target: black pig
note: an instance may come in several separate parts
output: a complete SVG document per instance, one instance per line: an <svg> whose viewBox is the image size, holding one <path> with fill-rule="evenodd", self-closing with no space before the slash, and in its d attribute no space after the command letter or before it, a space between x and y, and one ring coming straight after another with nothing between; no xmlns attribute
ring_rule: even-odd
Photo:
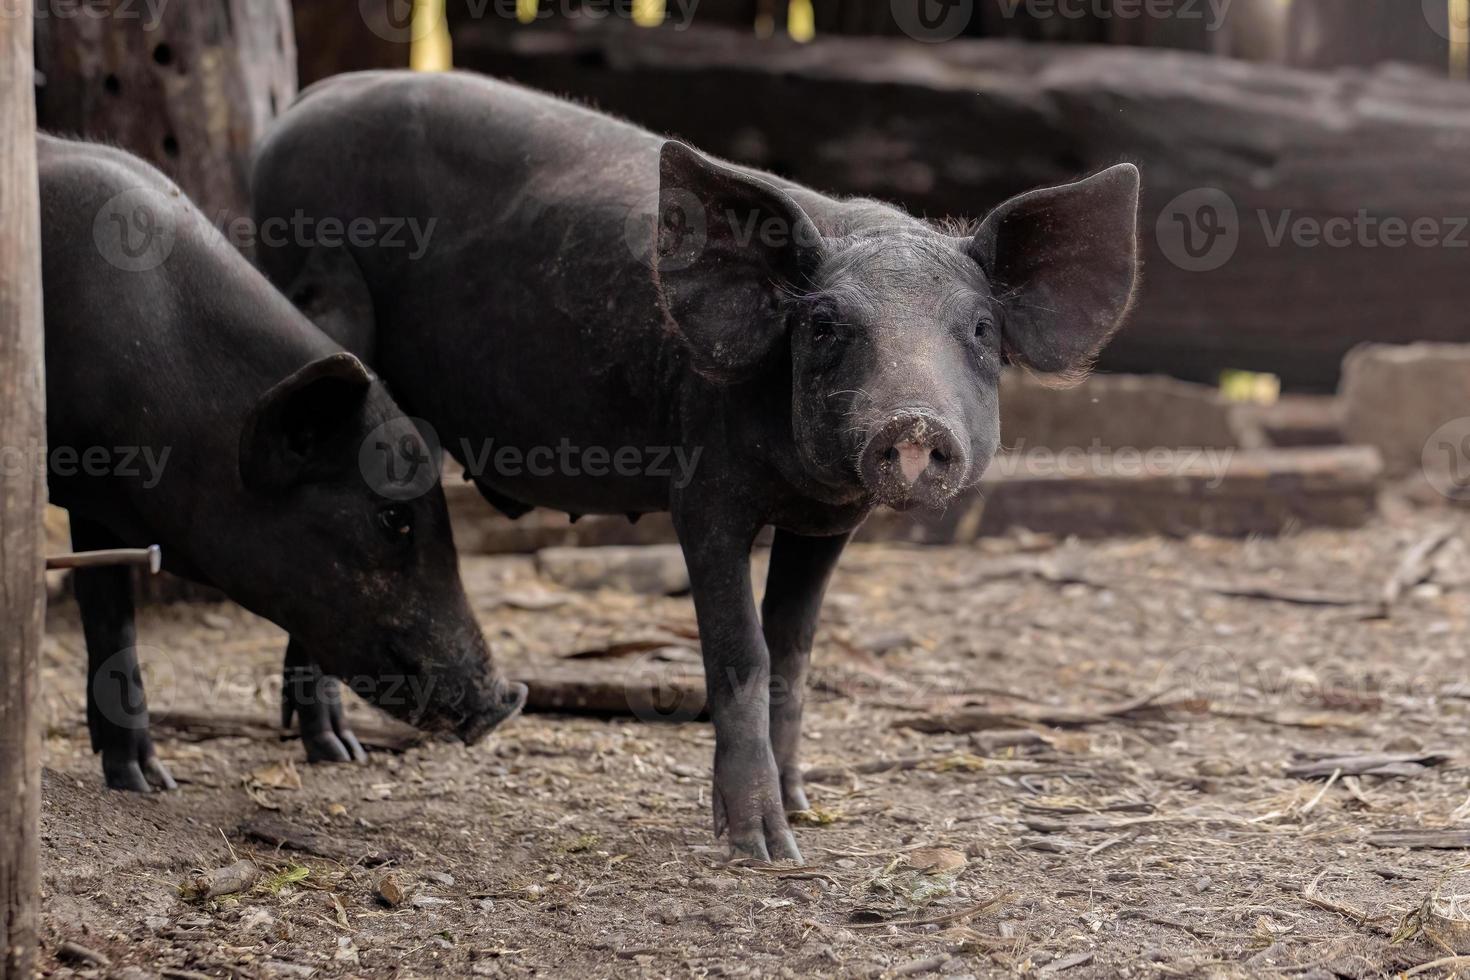
<svg viewBox="0 0 1470 980"><path fill-rule="evenodd" d="M310 758L346 760L363 752L343 721L332 675L353 676L359 692L408 721L476 739L518 709L526 692L499 679L462 590L442 491L402 499L360 456L365 440L415 452L417 432L377 379L301 314L217 232L165 177L134 157L111 148L43 137L37 141L41 196L49 486L53 502L68 509L78 550L161 544L166 569L213 586L291 632L284 714L297 713ZM138 662L128 573L119 568L77 570L75 584L88 650L87 714L94 750L100 752L107 786L136 791L175 786L151 745Z"/></svg>
<svg viewBox="0 0 1470 980"><path fill-rule="evenodd" d="M808 806L797 758L804 678L825 584L850 533L877 504L939 506L981 477L998 442L997 381L1004 360L1067 378L1082 374L1126 314L1135 285L1138 171L1125 163L1069 185L1026 193L999 206L973 231L936 227L872 200L837 200L775 177L711 159L626 123L528 89L472 76L369 73L334 78L307 91L268 136L258 155L254 182L259 220L387 218L436 223L426 253L416 261L403 246L291 243L262 254L268 273L349 348L370 359L410 410L430 421L491 502L513 515L539 504L578 514L671 511L690 570L715 732L713 823L739 856L798 858L784 811ZM749 548L764 524L777 528L760 615L751 591ZM690 474L635 467L641 447L674 446L699 463ZM549 448L589 447L572 465ZM489 443L517 450L508 465Z"/></svg>

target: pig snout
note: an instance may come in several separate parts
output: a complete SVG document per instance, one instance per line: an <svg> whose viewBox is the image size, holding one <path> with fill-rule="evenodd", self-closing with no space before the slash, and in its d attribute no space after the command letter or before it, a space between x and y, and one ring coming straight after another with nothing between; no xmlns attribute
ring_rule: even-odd
<svg viewBox="0 0 1470 980"><path fill-rule="evenodd" d="M456 735L467 745L473 745L494 729L519 714L527 701L528 689L524 683L497 680L492 686L481 707L465 717L456 730Z"/></svg>
<svg viewBox="0 0 1470 980"><path fill-rule="evenodd" d="M963 445L944 422L934 413L923 409L905 409L888 414L872 433L862 449L859 470L864 484L882 504L901 509L916 506L940 506L952 498L964 482L969 465Z"/></svg>

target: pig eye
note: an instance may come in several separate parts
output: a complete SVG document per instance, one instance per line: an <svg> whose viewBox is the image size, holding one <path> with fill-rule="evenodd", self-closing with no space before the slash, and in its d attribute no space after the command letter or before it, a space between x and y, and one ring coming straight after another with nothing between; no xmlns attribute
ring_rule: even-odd
<svg viewBox="0 0 1470 980"><path fill-rule="evenodd" d="M837 331L835 326L831 321L824 319L815 320L812 327L812 338L814 342L821 344L832 342L837 338Z"/></svg>
<svg viewBox="0 0 1470 980"><path fill-rule="evenodd" d="M987 315L980 318L977 322L975 328L975 337L978 339L984 339L992 335L994 328L994 320Z"/></svg>
<svg viewBox="0 0 1470 980"><path fill-rule="evenodd" d="M384 534L392 539L406 538L412 531L412 514L409 508L402 504L393 504L379 510L377 516L378 525Z"/></svg>

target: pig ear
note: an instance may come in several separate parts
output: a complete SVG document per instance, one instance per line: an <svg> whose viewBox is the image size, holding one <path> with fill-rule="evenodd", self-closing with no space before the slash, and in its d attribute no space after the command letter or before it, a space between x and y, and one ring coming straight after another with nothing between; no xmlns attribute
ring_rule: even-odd
<svg viewBox="0 0 1470 980"><path fill-rule="evenodd" d="M305 483L339 474L356 459L363 406L373 378L359 359L342 351L311 362L268 390L251 411L242 430L239 449L240 476L245 487L253 493L276 494Z"/></svg>
<svg viewBox="0 0 1470 980"><path fill-rule="evenodd" d="M1074 183L1032 191L1010 199L987 216L968 248L983 268L1003 309L1003 351L1012 361L1067 381L1081 380L1131 306L1137 274L1137 219L1140 177L1135 165L1121 164Z"/></svg>
<svg viewBox="0 0 1470 980"><path fill-rule="evenodd" d="M668 140L661 149L655 273L666 321L691 349L697 370L716 379L733 380L749 375L785 334L782 292L802 289L815 262L821 236L811 221L791 197L771 183L709 160L681 143Z"/></svg>

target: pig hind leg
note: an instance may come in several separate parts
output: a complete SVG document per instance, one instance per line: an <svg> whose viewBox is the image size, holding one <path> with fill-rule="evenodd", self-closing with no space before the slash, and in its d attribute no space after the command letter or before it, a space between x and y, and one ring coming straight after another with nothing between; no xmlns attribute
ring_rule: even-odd
<svg viewBox="0 0 1470 980"><path fill-rule="evenodd" d="M136 635L130 573L125 567L99 567L74 571L74 586L82 620L88 654L87 715L93 750L100 753L107 787L146 793L154 788L172 790L178 787L157 756L148 731L148 715L136 648ZM120 541L102 525L74 516L71 521L73 546L78 551L119 547Z"/></svg>
<svg viewBox="0 0 1470 980"><path fill-rule="evenodd" d="M366 752L347 724L344 716L338 680L323 672L313 659L302 642L293 637L289 640L284 662L282 700L282 727L290 728L294 714L299 722L299 729L309 762L337 762L366 761Z"/></svg>
<svg viewBox="0 0 1470 980"><path fill-rule="evenodd" d="M807 537L777 530L772 548L767 583L762 605L762 626L771 658L770 739L779 771L784 808L791 812L809 808L798 758L807 669L825 587L849 536L843 535L832 537Z"/></svg>

